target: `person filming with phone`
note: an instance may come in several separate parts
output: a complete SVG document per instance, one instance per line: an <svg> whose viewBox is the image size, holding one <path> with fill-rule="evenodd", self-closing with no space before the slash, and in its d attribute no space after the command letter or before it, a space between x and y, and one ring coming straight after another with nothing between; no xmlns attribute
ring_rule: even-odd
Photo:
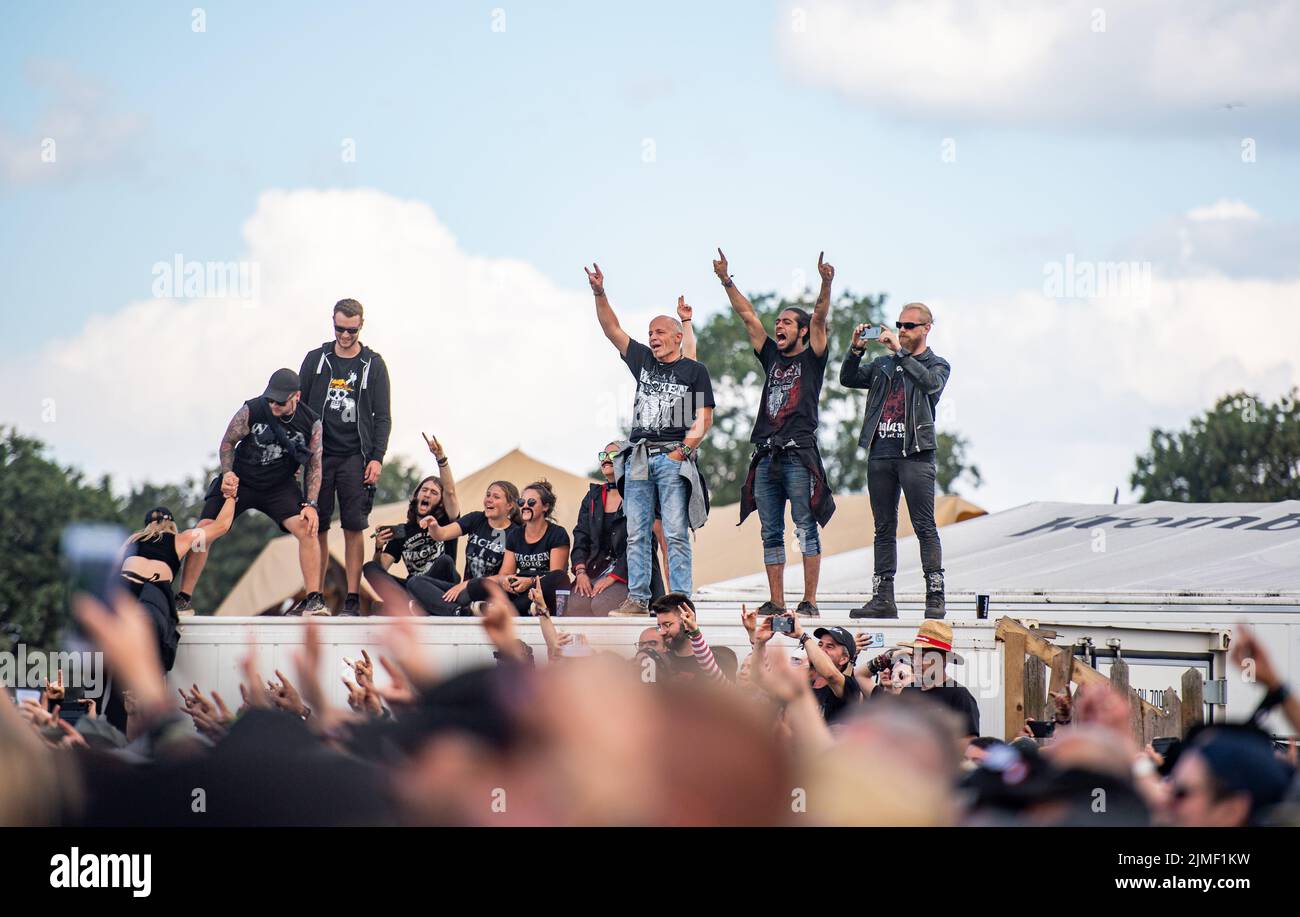
<svg viewBox="0 0 1300 917"><path fill-rule="evenodd" d="M903 307L894 330L862 324L855 329L849 351L841 367L840 384L869 391L859 444L868 451L868 489L874 521L874 549L873 596L867 604L850 612L852 618L898 618L894 595L894 580L897 564L897 518L900 493L906 496L909 514L919 544L926 585L925 617L939 619L946 616L941 548L934 516L937 438L935 420L937 405L951 373L950 364L927 347L927 340L934 321L930 308L921 303L911 303ZM876 341L890 351L865 365L861 362L870 341Z"/></svg>
<svg viewBox="0 0 1300 917"><path fill-rule="evenodd" d="M755 650L755 666L765 666L766 644L779 632L797 641L807 656L810 685L823 718L827 724L833 724L855 709L864 699L862 688L854 676L854 666L858 651L855 639L846 629L837 626L819 627L810 635L803 630L797 615L787 613L762 618L753 631L751 639ZM755 615L742 607L744 617Z"/></svg>

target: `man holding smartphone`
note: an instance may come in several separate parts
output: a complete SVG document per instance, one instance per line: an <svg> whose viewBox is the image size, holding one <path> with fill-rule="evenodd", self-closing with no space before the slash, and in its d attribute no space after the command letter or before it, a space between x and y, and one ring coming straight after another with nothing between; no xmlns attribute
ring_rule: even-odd
<svg viewBox="0 0 1300 917"><path fill-rule="evenodd" d="M868 451L868 488L874 520L873 596L867 604L850 612L852 618L898 618L894 595L894 580L897 564L896 528L900 493L906 495L910 518L919 543L926 588L926 618L943 618L946 614L941 548L934 516L937 437L935 423L937 405L951 372L949 363L929 349L927 340L934 321L930 308L920 302L904 305L896 323L897 333L882 326L877 341L891 352L862 366L870 325L858 325L840 372L841 385L869 390L860 445Z"/></svg>

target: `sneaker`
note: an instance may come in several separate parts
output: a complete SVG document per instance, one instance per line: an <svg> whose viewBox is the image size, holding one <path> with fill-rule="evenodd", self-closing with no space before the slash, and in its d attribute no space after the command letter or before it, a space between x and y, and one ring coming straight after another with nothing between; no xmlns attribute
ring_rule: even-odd
<svg viewBox="0 0 1300 917"><path fill-rule="evenodd" d="M178 595L175 600L175 609L179 616L188 613L193 615L192 597L183 597Z"/></svg>
<svg viewBox="0 0 1300 917"><path fill-rule="evenodd" d="M894 581L892 576L873 575L873 595L870 601L863 606L850 611L850 618L885 618L894 619L898 618L898 611L894 598Z"/></svg>
<svg viewBox="0 0 1300 917"><path fill-rule="evenodd" d="M805 600L800 602L796 609L796 614L800 616L809 617L819 617L820 613L818 607L811 602Z"/></svg>
<svg viewBox="0 0 1300 917"><path fill-rule="evenodd" d="M608 616L617 617L631 617L636 616L643 617L649 614L648 603L642 602L634 599L629 596L622 605L608 613Z"/></svg>
<svg viewBox="0 0 1300 917"><path fill-rule="evenodd" d="M926 599L925 618L932 619L943 619L946 615L946 608L943 573L939 571L926 573Z"/></svg>
<svg viewBox="0 0 1300 917"><path fill-rule="evenodd" d="M482 617L485 613L487 606L487 602L482 600L469 603L468 610L470 615L478 617Z"/></svg>
<svg viewBox="0 0 1300 917"><path fill-rule="evenodd" d="M779 615L783 615L787 613L787 609L771 601L766 601L756 610L759 617Z"/></svg>
<svg viewBox="0 0 1300 917"><path fill-rule="evenodd" d="M346 599L342 610L340 616L361 616L361 608L358 596L350 595Z"/></svg>
<svg viewBox="0 0 1300 917"><path fill-rule="evenodd" d="M286 613L291 616L314 615L329 615L330 611L326 605L322 594L318 592L312 592Z"/></svg>

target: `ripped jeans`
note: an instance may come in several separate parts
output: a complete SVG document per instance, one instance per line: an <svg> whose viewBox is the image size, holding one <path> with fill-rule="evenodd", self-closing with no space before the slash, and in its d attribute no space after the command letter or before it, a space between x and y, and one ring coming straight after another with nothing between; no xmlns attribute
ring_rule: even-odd
<svg viewBox="0 0 1300 917"><path fill-rule="evenodd" d="M774 472L772 465L773 457L769 455L761 459L755 470L754 495L760 521L764 565L784 564L786 560L785 543L785 504L788 499L801 551L804 556L815 556L821 553L818 528L812 507L813 480L806 466L792 456L782 458Z"/></svg>

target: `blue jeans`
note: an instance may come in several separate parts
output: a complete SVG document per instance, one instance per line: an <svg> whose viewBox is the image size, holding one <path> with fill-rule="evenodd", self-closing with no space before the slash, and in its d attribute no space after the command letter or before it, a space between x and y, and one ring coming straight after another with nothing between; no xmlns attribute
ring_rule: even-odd
<svg viewBox="0 0 1300 917"><path fill-rule="evenodd" d="M683 593L689 596L692 590L692 566L688 506L688 486L679 474L680 463L669 458L666 453L648 457L648 480L634 480L629 476L624 479L624 505L627 522L627 551L629 574L628 592L631 599L648 604L651 593L651 573L656 495L667 546L670 591Z"/></svg>
<svg viewBox="0 0 1300 917"><path fill-rule="evenodd" d="M768 455L761 459L755 470L754 496L761 525L764 565L785 565L785 502L789 500L792 517L803 556L820 555L819 533L812 507L812 494L813 480L807 468L793 457L783 457L774 474L771 467L772 457Z"/></svg>

